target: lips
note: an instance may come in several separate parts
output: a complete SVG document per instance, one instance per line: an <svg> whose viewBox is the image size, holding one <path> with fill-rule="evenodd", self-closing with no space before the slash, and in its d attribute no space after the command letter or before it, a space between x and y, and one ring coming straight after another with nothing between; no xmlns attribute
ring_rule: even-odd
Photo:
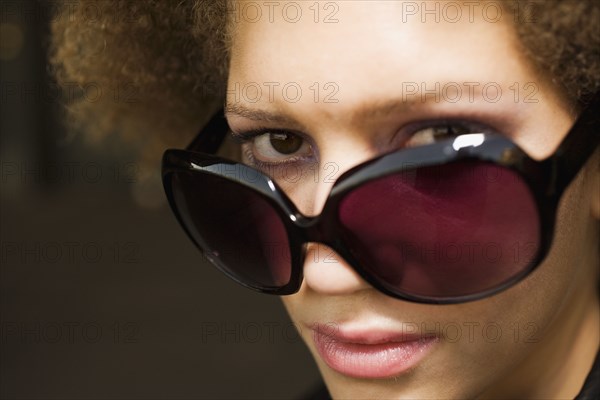
<svg viewBox="0 0 600 400"><path fill-rule="evenodd" d="M348 376L358 378L388 378L399 375L411 369L423 358L440 339L436 336L424 336L411 333L369 330L371 331L347 331L328 325L312 325L313 333L313 338L316 348L324 362L335 371Z"/></svg>

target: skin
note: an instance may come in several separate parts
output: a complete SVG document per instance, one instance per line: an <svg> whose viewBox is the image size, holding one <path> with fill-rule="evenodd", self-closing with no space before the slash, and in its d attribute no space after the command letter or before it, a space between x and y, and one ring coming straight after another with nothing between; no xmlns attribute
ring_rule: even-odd
<svg viewBox="0 0 600 400"><path fill-rule="evenodd" d="M295 166L304 176L292 185L278 169L270 172L304 214L318 215L335 180L324 178L333 171L333 179L350 168L381 153L405 146L411 123L452 118L480 123L511 138L534 158L541 159L553 153L576 117L573 107L565 101L558 90L523 57L511 27L504 19L492 24L475 11L473 23L464 16L458 23L436 22L430 16L424 24L417 15L402 22L403 2L338 2L337 24L314 23L312 10L305 3L301 20L290 24L276 12L273 23L264 15L257 23L240 18L233 26L227 117L233 132L265 127L300 132L308 141L301 151L308 157ZM534 273L513 287L486 299L455 305L425 305L394 299L378 292L353 271L343 259L326 246L313 243L308 247L301 290L296 294L281 298L317 363L333 398L572 398L578 393L598 351L599 335L598 266L598 222L600 215L600 175L597 156L569 187L560 204L554 240L549 255ZM392 379L362 379L345 376L326 366L317 352L308 325L315 322L340 324L400 331L408 322L433 329L457 324L462 327L458 341L443 335L430 353L412 369ZM471 103L465 91L458 102L413 99L384 113L387 102L401 98L404 82L425 83L426 88L434 88L436 82L496 82L502 89L502 96L496 103L477 95ZM298 102L287 101L277 89L270 100L263 82L298 83L304 92ZM258 83L264 90L256 103L235 91L249 83ZM337 84L336 103L325 103L323 85L329 81ZM497 342L480 329L491 322L498 324L501 334ZM524 84L535 83L537 103L525 102ZM246 144L244 148L257 156L266 155L265 146ZM309 88L317 81L322 89L318 102ZM271 118L250 118L252 110L273 114ZM517 82L522 90L516 102L510 86ZM469 335L468 324L475 323L474 333ZM314 171L320 171L315 183Z"/></svg>

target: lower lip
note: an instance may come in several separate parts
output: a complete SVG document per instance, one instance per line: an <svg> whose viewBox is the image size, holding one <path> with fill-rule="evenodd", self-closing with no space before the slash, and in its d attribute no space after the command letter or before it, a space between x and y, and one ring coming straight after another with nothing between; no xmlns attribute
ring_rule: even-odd
<svg viewBox="0 0 600 400"><path fill-rule="evenodd" d="M410 341L394 342L388 342L376 344L369 344L344 342L315 331L313 338L320 356L329 367L340 373L351 377L362 378L388 378L399 375L415 366L426 355L438 338L434 337L425 337Z"/></svg>

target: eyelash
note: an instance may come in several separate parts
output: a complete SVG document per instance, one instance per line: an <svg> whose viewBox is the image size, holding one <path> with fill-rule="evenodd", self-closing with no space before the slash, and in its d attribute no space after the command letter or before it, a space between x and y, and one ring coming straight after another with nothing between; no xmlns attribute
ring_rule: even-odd
<svg viewBox="0 0 600 400"><path fill-rule="evenodd" d="M427 128L452 127L459 127L463 129L470 129L485 133L497 133L498 131L486 124L474 121L456 120L439 120L435 121L424 121L406 125L401 130L401 136L404 136L404 143L408 142L418 132ZM230 131L230 134L234 141L242 145L252 142L255 138L268 133L275 134L279 133L295 135L306 141L308 140L304 135L298 132L282 129L277 129L262 127L244 131ZM310 157L293 156L282 161L276 162L268 162L262 161L256 158L249 147L245 147L242 151L252 166L262 170L271 169L304 161Z"/></svg>

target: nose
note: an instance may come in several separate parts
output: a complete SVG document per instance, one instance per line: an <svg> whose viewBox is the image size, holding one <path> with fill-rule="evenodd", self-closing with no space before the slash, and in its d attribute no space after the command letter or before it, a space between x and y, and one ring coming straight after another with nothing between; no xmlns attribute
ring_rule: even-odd
<svg viewBox="0 0 600 400"><path fill-rule="evenodd" d="M359 291L372 288L340 255L327 245L312 242L307 244L303 271L304 275L304 283L308 288L322 294L333 295L348 294ZM308 207L312 211L304 215L314 215L321 212L334 182L343 172L363 161L372 158L377 154L377 150L372 147L368 140L358 141L352 136L348 137L342 136L323 144L321 150L323 166L336 167L332 169L323 168L325 172L334 172L323 177L319 181L313 191L308 191L313 198L312 207Z"/></svg>
<svg viewBox="0 0 600 400"><path fill-rule="evenodd" d="M332 249L325 245L318 243L307 243L306 254L304 264L304 283L309 289L322 294L329 295L337 295L348 294L372 288L347 262Z"/></svg>

